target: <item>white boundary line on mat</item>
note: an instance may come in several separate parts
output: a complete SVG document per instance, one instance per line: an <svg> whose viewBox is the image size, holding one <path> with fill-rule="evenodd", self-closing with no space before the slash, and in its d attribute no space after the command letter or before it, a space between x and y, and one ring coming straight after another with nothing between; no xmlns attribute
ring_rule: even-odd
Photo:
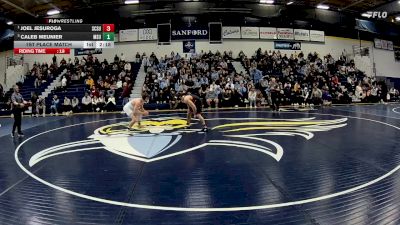
<svg viewBox="0 0 400 225"><path fill-rule="evenodd" d="M81 125L106 121L121 119L122 118L115 118L113 119L101 120L82 123L61 127L43 132L35 135L25 140L16 148L14 156L17 164L21 169L31 177L43 184L62 192L85 199L114 205L136 208L156 210L176 211L195 212L222 212L243 211L278 208L297 205L298 205L320 201L348 194L362 189L377 183L394 174L400 169L400 164L387 173L364 184L345 190L335 193L312 198L295 201L273 204L258 205L238 207L210 208L202 208L180 207L138 204L105 199L87 195L63 188L53 184L37 176L23 166L18 157L18 154L22 146L31 140L41 135L49 133L53 131L67 128ZM337 116L369 121L381 124L400 130L400 127L387 123L375 120L360 117L356 117L330 114L312 113L290 112L280 112L283 113L289 113L313 115ZM235 111L233 112L220 112L221 114L242 112L246 111Z"/></svg>

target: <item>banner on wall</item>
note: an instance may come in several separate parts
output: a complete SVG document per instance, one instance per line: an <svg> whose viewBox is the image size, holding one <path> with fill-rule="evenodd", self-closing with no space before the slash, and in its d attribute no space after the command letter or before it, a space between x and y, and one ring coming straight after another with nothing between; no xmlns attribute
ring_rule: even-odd
<svg viewBox="0 0 400 225"><path fill-rule="evenodd" d="M260 27L260 38L263 39L277 39L277 29L274 27Z"/></svg>
<svg viewBox="0 0 400 225"><path fill-rule="evenodd" d="M120 30L119 33L119 41L121 42L134 41L138 41L138 29L129 29L125 30Z"/></svg>
<svg viewBox="0 0 400 225"><path fill-rule="evenodd" d="M259 27L241 27L241 38L248 39L259 39Z"/></svg>
<svg viewBox="0 0 400 225"><path fill-rule="evenodd" d="M392 41L388 41L387 44L387 49L393 51L394 50L393 43Z"/></svg>
<svg viewBox="0 0 400 225"><path fill-rule="evenodd" d="M375 38L374 41L374 47L378 49L382 49L382 40L380 39Z"/></svg>
<svg viewBox="0 0 400 225"><path fill-rule="evenodd" d="M278 39L285 40L293 40L294 38L294 33L292 28L277 28L277 33Z"/></svg>
<svg viewBox="0 0 400 225"><path fill-rule="evenodd" d="M208 26L195 26L191 25L193 26L177 27L172 29L171 32L171 39L174 40L186 40L205 39L209 40L209 30Z"/></svg>
<svg viewBox="0 0 400 225"><path fill-rule="evenodd" d="M388 48L388 44L386 40L381 40L382 45L382 49L387 50Z"/></svg>
<svg viewBox="0 0 400 225"><path fill-rule="evenodd" d="M381 49L393 51L394 50L393 43L392 41L383 40L381 39L375 38L374 41L374 47L378 49Z"/></svg>
<svg viewBox="0 0 400 225"><path fill-rule="evenodd" d="M395 60L396 62L400 62L400 46L394 46L393 50L394 48L394 54Z"/></svg>
<svg viewBox="0 0 400 225"><path fill-rule="evenodd" d="M183 43L183 53L195 53L195 40L190 40L189 41L185 41L181 42Z"/></svg>
<svg viewBox="0 0 400 225"><path fill-rule="evenodd" d="M275 49L284 50L301 50L301 42L293 41L294 42L286 41L275 41L274 43L274 47Z"/></svg>
<svg viewBox="0 0 400 225"><path fill-rule="evenodd" d="M239 39L241 38L240 27L223 27L222 30L223 39Z"/></svg>
<svg viewBox="0 0 400 225"><path fill-rule="evenodd" d="M148 41L157 40L157 28L142 28L138 30L139 35L138 36L140 41Z"/></svg>
<svg viewBox="0 0 400 225"><path fill-rule="evenodd" d="M310 32L309 30L301 29L294 29L294 39L297 40L306 41L310 41Z"/></svg>
<svg viewBox="0 0 400 225"><path fill-rule="evenodd" d="M361 30L374 33L380 33L377 26L375 22L367 20L356 19L356 24L355 28L359 30Z"/></svg>
<svg viewBox="0 0 400 225"><path fill-rule="evenodd" d="M74 54L75 56L79 56L93 54L102 54L102 49L86 49L80 48L78 49L74 49Z"/></svg>
<svg viewBox="0 0 400 225"><path fill-rule="evenodd" d="M325 36L324 31L312 30L310 30L310 41L319 42L325 42Z"/></svg>

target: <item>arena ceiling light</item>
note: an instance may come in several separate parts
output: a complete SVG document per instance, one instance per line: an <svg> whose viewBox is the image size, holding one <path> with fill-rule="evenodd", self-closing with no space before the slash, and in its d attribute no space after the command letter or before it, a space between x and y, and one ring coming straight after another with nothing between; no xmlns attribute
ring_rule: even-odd
<svg viewBox="0 0 400 225"><path fill-rule="evenodd" d="M9 21L5 23L8 25L13 25L13 21Z"/></svg>
<svg viewBox="0 0 400 225"><path fill-rule="evenodd" d="M295 2L291 1L286 4L289 5L290 5L294 3Z"/></svg>
<svg viewBox="0 0 400 225"><path fill-rule="evenodd" d="M48 11L47 14L47 15L52 16L50 15L55 15L60 13L60 11L56 9L52 9Z"/></svg>
<svg viewBox="0 0 400 225"><path fill-rule="evenodd" d="M260 0L260 3L263 4L273 4L274 2L274 0Z"/></svg>
<svg viewBox="0 0 400 225"><path fill-rule="evenodd" d="M397 16L395 19L396 21L400 21L400 16Z"/></svg>
<svg viewBox="0 0 400 225"><path fill-rule="evenodd" d="M126 4L139 4L139 0L126 0L125 3Z"/></svg>
<svg viewBox="0 0 400 225"><path fill-rule="evenodd" d="M319 4L321 5L317 5L318 10L319 9L323 9L328 10L330 7L327 5Z"/></svg>

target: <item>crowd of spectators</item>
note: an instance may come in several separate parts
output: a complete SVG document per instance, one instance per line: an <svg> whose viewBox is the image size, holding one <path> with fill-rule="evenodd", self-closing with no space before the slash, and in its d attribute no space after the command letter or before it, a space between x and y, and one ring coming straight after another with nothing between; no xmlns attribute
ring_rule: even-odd
<svg viewBox="0 0 400 225"><path fill-rule="evenodd" d="M47 83L50 79L51 80L61 72L63 68L63 65L60 65L60 67L55 63L48 65L48 63L34 63L30 72L28 76L34 78L34 87L36 88L40 87L43 83Z"/></svg>
<svg viewBox="0 0 400 225"><path fill-rule="evenodd" d="M377 82L357 69L356 65L343 54L338 59L334 59L330 54L322 57L315 52L306 55L302 52L289 55L276 51L263 51L259 49L251 56L247 56L241 51L235 59L232 52L203 52L185 57L173 52L169 55L158 58L155 54L151 54L146 64L147 72L143 89L150 97L149 103L164 104L169 104L172 109L184 107L176 96L180 93L189 93L198 95L203 101L204 107L227 107L244 106L257 107L269 105L274 109L278 110L280 105L292 105L296 107L301 107L319 105L329 105L333 103L370 102L386 101L390 98L398 98L398 91L392 88L390 94L384 82ZM239 60L246 71L236 72L231 65L232 60Z"/></svg>
<svg viewBox="0 0 400 225"><path fill-rule="evenodd" d="M141 56L138 52L135 57L136 62L143 61L146 76L142 91L150 96L148 104L168 104L171 109L186 107L180 101L178 97L180 93L190 93L198 95L202 99L204 107L237 107L242 106L257 107L269 105L274 109L278 110L280 105L292 105L296 107L301 107L319 105L329 105L333 103L374 102L393 100L399 100L399 91L393 88L389 90L385 83L376 81L359 70L352 60L348 60L345 53L335 60L330 54L322 57L315 52L306 55L302 52L287 55L278 51L263 51L259 49L251 56L246 56L242 51L235 57L232 52L201 52L183 56L173 52L162 57L157 57L154 52L147 57L144 52ZM51 114L96 111L115 111L117 99L123 99L123 105L129 100L133 83L131 63L127 63L124 54L115 55L113 62L109 63L105 58L102 62L92 55L85 57L58 61L54 55L51 65L34 63L29 75L35 78L34 86L38 87L44 82L53 78L65 70L66 72L58 81L58 90L65 93L70 83L85 83L87 91L81 100L76 97L58 99L57 95L53 95L50 107ZM45 101L37 96L37 93L32 93L33 106L32 114L38 115L46 111ZM230 62L237 61L242 63L245 71L236 71Z"/></svg>
<svg viewBox="0 0 400 225"><path fill-rule="evenodd" d="M64 71L64 75L55 81L57 87L50 96L51 100L51 104L48 108L52 114L88 111L116 111L117 99L124 99L124 103L128 101L130 96L133 82L132 77L132 67L131 63L127 62L123 52L119 55L115 55L113 62L108 62L106 58L101 62L94 56L90 54L85 57L70 59L62 59L58 61L56 56L54 55L50 64L46 63L34 63L29 73L25 78L29 78L34 79L33 86L37 88L56 77ZM41 114L39 112L46 112L45 100L37 98L40 93L32 92L31 98L32 100L32 114L37 115ZM85 96L80 99L72 96L68 96L67 89L72 84L86 84ZM0 100L8 101L4 97L4 90L0 89ZM57 93L61 93L66 96L62 99L58 99ZM143 56L138 53L139 57L134 60L139 63ZM22 86L23 80L16 85Z"/></svg>
<svg viewBox="0 0 400 225"><path fill-rule="evenodd" d="M194 54L189 58L183 57L177 53L172 52L170 55L166 55L159 59L153 52L146 63L146 75L145 82L142 90L150 96L149 103L159 103L169 104L172 109L183 107L178 98L178 93L188 92L199 95L203 100L205 105L209 105L227 107L233 104L238 105L243 97L240 92L234 92L236 81L241 81L243 88L245 84L251 85L250 77L243 74L235 74L235 71L229 61L233 60L232 52L221 54L217 52L214 54L210 52L206 53L202 52L198 54ZM235 87L240 88L240 85Z"/></svg>
<svg viewBox="0 0 400 225"><path fill-rule="evenodd" d="M56 66L59 65L58 74L65 72L56 82L56 87L51 98L50 113L57 115L61 112L65 114L69 114L75 112L94 112L115 111L116 109L117 99L124 99L125 103L129 99L132 86L132 65L125 60L125 56L121 53L119 56L115 54L114 61L108 62L105 58L101 63L97 58L90 54L86 57L65 60L63 57L58 64L56 57L54 55L52 65ZM72 84L85 84L85 95L80 99L75 96L68 96L67 89ZM47 64L44 63L43 66L34 65L30 75L43 74L39 72L47 68ZM32 114L39 115L37 104L33 104ZM38 75L38 79L34 84L39 86L42 81ZM57 93L61 93L66 96L62 99L58 98ZM56 73L48 73L52 76ZM38 95L32 92L32 96ZM36 96L35 102L39 101Z"/></svg>
<svg viewBox="0 0 400 225"><path fill-rule="evenodd" d="M242 53L238 54L241 60L256 84L266 98L270 97L271 93L275 91L279 92L278 100L285 104L292 104L296 106L313 105L340 103L345 104L353 102L368 102L370 103L390 100L385 82L377 82L372 78L365 75L362 71L358 70L353 60L348 60L344 52L338 59L334 59L330 54L322 57L315 52L306 55L302 52L295 54L289 56L278 51L264 51L258 49L252 57L247 57ZM269 85L272 77L275 77L278 83L278 88L275 90Z"/></svg>

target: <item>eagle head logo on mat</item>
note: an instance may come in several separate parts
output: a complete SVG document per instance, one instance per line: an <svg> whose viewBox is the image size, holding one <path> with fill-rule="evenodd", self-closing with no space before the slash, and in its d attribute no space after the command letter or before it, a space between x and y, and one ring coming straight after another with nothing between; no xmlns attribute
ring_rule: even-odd
<svg viewBox="0 0 400 225"><path fill-rule="evenodd" d="M228 118L218 119L219 125L215 126L207 133L203 133L200 129L188 128L184 118L176 117L167 117L142 121L142 127L136 127L128 131L126 122L118 123L104 126L95 130L93 135L89 136L87 140L70 143L52 147L41 151L35 154L29 161L29 165L33 166L39 162L50 157L57 155L86 150L106 150L118 155L140 161L150 163L156 161L178 156L193 151L203 149L209 146L218 146L223 150L244 150L255 151L270 156L279 162L283 155L284 150L280 144L273 141L267 138L273 136L300 136L308 140L314 137L315 132L329 131L337 128L341 128L347 126L347 118L342 118L330 120L319 120L315 118L283 119L269 119L265 118L255 119L248 119Z"/></svg>

